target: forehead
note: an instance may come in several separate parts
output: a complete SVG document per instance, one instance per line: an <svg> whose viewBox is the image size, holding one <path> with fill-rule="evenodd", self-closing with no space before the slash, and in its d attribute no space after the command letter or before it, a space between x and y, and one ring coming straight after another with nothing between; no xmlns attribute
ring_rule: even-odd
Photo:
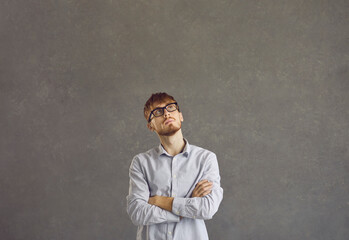
<svg viewBox="0 0 349 240"><path fill-rule="evenodd" d="M170 99L166 99L168 100L164 100L160 102L154 102L151 108L152 110L159 107L163 107L170 103L175 102Z"/></svg>

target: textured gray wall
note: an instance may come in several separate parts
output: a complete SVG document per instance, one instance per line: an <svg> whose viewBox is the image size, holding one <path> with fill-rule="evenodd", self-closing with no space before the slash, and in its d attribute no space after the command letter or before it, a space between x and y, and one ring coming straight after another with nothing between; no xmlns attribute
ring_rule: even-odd
<svg viewBox="0 0 349 240"><path fill-rule="evenodd" d="M278 239L343 240L349 236L349 78L348 69L349 55L348 0L242 1L207 0L183 1L146 0L142 1L119 0L95 1L61 0L22 1L4 0L0 4L0 140L0 239L9 240L47 239L88 240L136 239L136 228L127 217L125 197L128 191L128 168L133 156L158 144L157 136L148 131L142 111L145 102L152 92L165 91L175 96L184 115L183 133L190 143L201 146L216 152L220 164L222 183L225 193L221 208L212 220L206 222L211 239L218 240Z"/></svg>

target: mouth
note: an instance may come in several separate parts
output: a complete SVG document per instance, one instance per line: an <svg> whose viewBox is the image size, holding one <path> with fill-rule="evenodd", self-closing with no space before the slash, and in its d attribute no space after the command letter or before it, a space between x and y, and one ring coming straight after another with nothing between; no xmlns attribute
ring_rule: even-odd
<svg viewBox="0 0 349 240"><path fill-rule="evenodd" d="M166 125L170 123L175 121L175 120L171 118L167 120L163 123Z"/></svg>

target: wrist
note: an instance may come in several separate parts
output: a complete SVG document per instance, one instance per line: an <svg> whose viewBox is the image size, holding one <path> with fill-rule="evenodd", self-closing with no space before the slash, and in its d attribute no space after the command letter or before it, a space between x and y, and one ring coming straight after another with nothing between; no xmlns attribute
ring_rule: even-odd
<svg viewBox="0 0 349 240"><path fill-rule="evenodd" d="M172 206L174 198L173 197L157 196L152 196L154 197L150 197L148 203L154 205L170 212L172 212Z"/></svg>
<svg viewBox="0 0 349 240"><path fill-rule="evenodd" d="M174 198L172 197L163 197L162 200L163 200L162 203L162 208L168 211L172 212L172 206Z"/></svg>
<svg viewBox="0 0 349 240"><path fill-rule="evenodd" d="M157 202L156 203L157 206L163 209L171 212L172 210L173 197L170 197L160 196Z"/></svg>

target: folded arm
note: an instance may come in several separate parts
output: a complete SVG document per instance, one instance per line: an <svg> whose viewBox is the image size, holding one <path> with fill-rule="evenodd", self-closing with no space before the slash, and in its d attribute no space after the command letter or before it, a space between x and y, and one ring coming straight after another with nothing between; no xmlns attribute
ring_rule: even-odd
<svg viewBox="0 0 349 240"><path fill-rule="evenodd" d="M136 225L148 225L167 222L179 222L180 220L179 216L176 215L169 211L164 210L157 206L148 203L149 197L149 188L139 163L139 160L136 156L132 161L129 172L130 179L129 190L129 194L127 197L127 212L130 217L132 222Z"/></svg>
<svg viewBox="0 0 349 240"><path fill-rule="evenodd" d="M209 157L205 167L205 172L201 179L207 179L214 184L209 188L207 183L201 184L206 187L200 188L196 187L194 190L191 198L183 198L177 197L173 198L169 197L157 196L152 197L149 199L149 203L157 206L165 210L173 213L179 216L184 217L196 219L202 219L207 220L212 218L217 211L221 201L223 197L223 190L220 186L220 179L218 163L216 157L216 155L212 153Z"/></svg>

